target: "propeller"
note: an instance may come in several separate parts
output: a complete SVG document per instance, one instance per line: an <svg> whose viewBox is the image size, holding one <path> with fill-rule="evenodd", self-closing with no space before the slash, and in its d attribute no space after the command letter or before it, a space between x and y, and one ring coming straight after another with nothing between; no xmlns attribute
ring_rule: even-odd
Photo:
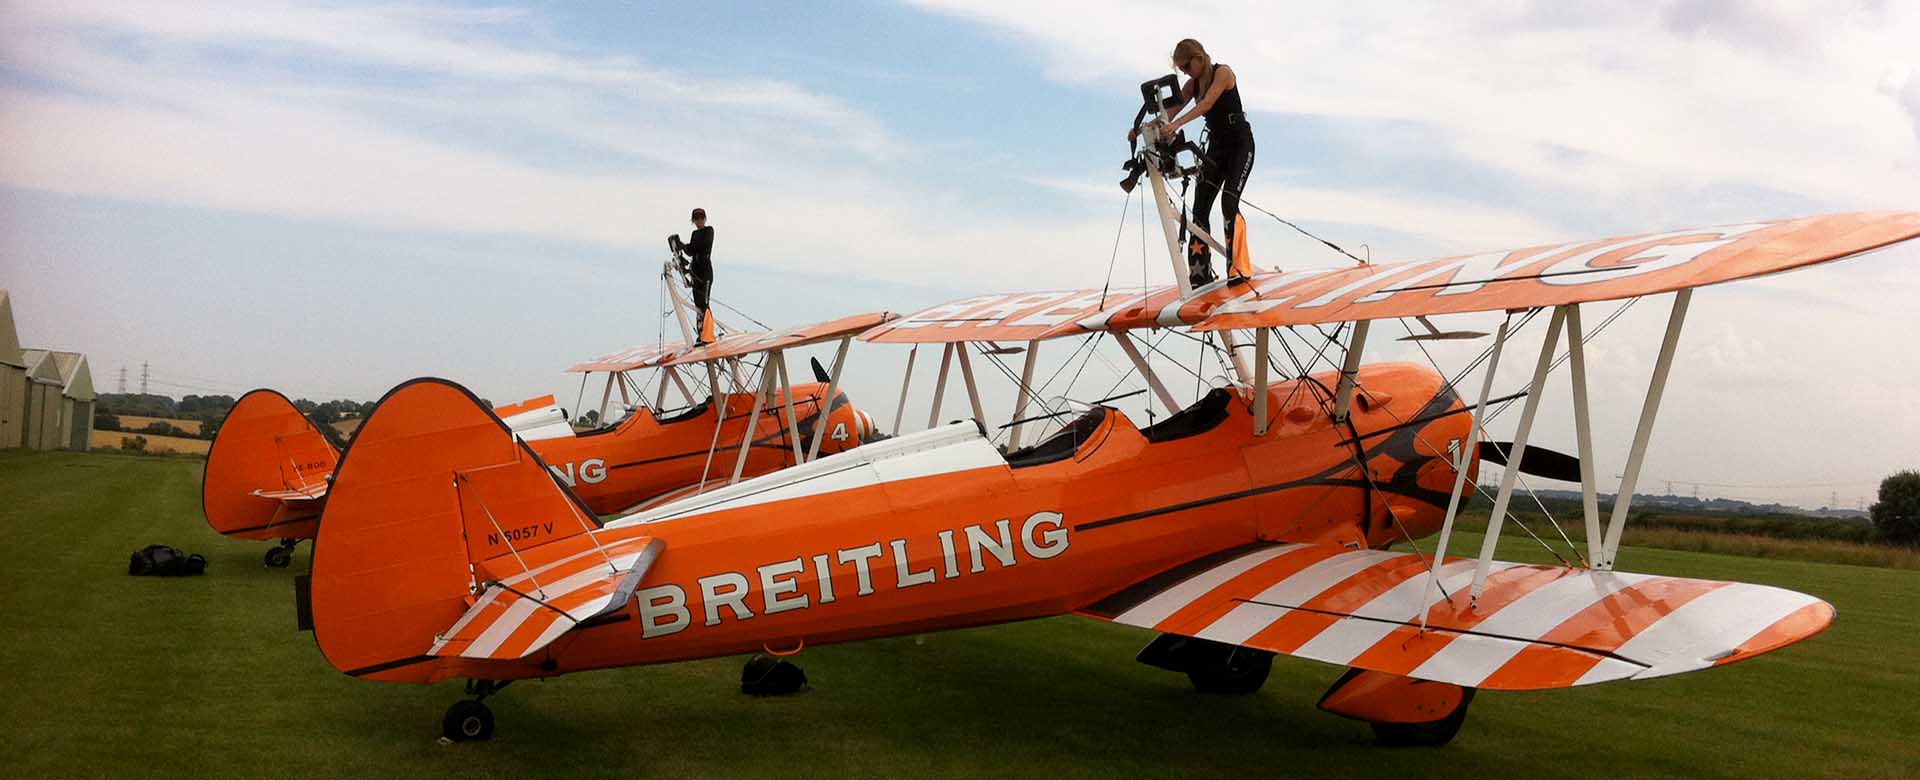
<svg viewBox="0 0 1920 780"><path fill-rule="evenodd" d="M814 376L817 382L824 384L830 382L831 378L829 373L817 357L810 357L809 359Z"/></svg>
<svg viewBox="0 0 1920 780"><path fill-rule="evenodd" d="M1518 466L1522 473L1560 481L1577 482L1581 480L1580 460L1576 457L1529 444L1519 461ZM1503 465L1509 463L1508 453L1513 446L1512 442L1481 442L1478 447L1481 460Z"/></svg>

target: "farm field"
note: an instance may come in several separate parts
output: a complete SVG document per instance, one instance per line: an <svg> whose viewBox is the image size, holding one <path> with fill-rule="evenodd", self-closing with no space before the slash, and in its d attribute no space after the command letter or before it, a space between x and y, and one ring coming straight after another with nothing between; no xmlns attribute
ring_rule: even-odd
<svg viewBox="0 0 1920 780"><path fill-rule="evenodd" d="M1903 570L1634 548L1621 554L1625 569L1766 583L1818 594L1838 606L1839 620L1821 636L1768 656L1706 673L1567 691L1483 694L1454 744L1438 750L1377 748L1366 726L1318 712L1313 704L1340 670L1311 662L1280 658L1265 689L1247 698L1191 694L1186 679L1133 662L1146 632L1070 617L932 635L808 649L799 659L815 687L799 696L761 700L738 694L739 659L729 658L520 683L490 700L500 729L491 743L439 745L439 719L460 685L400 686L355 681L327 667L309 636L293 629L291 572L261 566L262 544L218 538L200 518L201 460L109 454L0 450L0 545L13 554L0 579L0 749L16 777L800 777L1164 777L1168 776L1781 777L1920 777L1920 609L1920 574ZM203 553L211 560L205 577L164 580L125 577L126 555L156 541ZM1512 559L1540 560L1530 542L1502 540ZM1460 533L1456 550L1477 549L1479 537ZM304 544L293 569L308 565Z"/></svg>
<svg viewBox="0 0 1920 780"><path fill-rule="evenodd" d="M197 435L202 432L203 421L196 419L187 419L124 415L116 415L122 428L136 432L153 423L164 423L187 433Z"/></svg>
<svg viewBox="0 0 1920 780"><path fill-rule="evenodd" d="M212 444L209 440L131 432L102 431L96 430L90 434L90 446L95 449L117 450L122 448L122 443L127 437L140 436L147 440L146 450L150 452L170 451L183 454L207 454Z"/></svg>

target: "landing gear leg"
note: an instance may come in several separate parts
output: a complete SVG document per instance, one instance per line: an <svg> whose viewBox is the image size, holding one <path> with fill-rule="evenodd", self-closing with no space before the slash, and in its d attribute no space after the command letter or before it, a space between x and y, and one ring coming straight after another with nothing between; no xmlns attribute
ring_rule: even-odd
<svg viewBox="0 0 1920 780"><path fill-rule="evenodd" d="M807 679L803 670L798 666L780 657L763 652L754 654L744 665L741 680L741 693L756 696L788 695L799 692L807 686Z"/></svg>
<svg viewBox="0 0 1920 780"><path fill-rule="evenodd" d="M281 539L277 546L267 549L263 561L268 568L285 568L291 564L294 549L299 541L292 539Z"/></svg>
<svg viewBox="0 0 1920 780"><path fill-rule="evenodd" d="M483 699L505 688L512 681L467 680L466 693L474 698L457 701L448 709L443 719L443 737L451 742L482 741L490 739L494 729L494 718L489 708L483 704Z"/></svg>
<svg viewBox="0 0 1920 780"><path fill-rule="evenodd" d="M1269 677L1274 653L1225 643L1173 634L1162 634L1139 652L1136 661L1168 670L1185 673L1196 690L1203 693L1243 695L1257 692Z"/></svg>

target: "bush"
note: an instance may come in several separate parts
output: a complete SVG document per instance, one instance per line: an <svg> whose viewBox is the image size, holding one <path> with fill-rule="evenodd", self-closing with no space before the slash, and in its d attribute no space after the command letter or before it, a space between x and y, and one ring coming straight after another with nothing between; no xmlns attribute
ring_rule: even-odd
<svg viewBox="0 0 1920 780"><path fill-rule="evenodd" d="M94 429L104 431L118 431L122 430L119 418L115 415L102 409L96 409L94 416Z"/></svg>
<svg viewBox="0 0 1920 780"><path fill-rule="evenodd" d="M1888 543L1906 545L1920 544L1920 471L1906 470L1885 478L1880 485L1877 502L1869 509L1878 539Z"/></svg>
<svg viewBox="0 0 1920 780"><path fill-rule="evenodd" d="M123 437L120 446L122 450L145 453L148 441L144 436L133 436Z"/></svg>

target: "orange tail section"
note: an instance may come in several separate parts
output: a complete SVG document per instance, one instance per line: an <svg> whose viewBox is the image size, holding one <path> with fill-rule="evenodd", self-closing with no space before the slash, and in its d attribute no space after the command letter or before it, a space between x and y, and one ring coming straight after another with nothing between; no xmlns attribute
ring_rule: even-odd
<svg viewBox="0 0 1920 780"><path fill-rule="evenodd" d="M223 535L253 539L311 539L339 454L329 440L285 396L272 390L258 389L243 395L225 418L210 449L203 479L203 511L211 527Z"/></svg>
<svg viewBox="0 0 1920 780"><path fill-rule="evenodd" d="M314 551L310 606L314 631L324 657L342 672L374 679L427 683L450 676L486 676L463 664L516 659L535 653L567 629L624 600L658 547L636 531L597 537L598 523L591 511L552 477L545 463L467 389L445 380L419 379L390 391L365 421L338 469Z"/></svg>

